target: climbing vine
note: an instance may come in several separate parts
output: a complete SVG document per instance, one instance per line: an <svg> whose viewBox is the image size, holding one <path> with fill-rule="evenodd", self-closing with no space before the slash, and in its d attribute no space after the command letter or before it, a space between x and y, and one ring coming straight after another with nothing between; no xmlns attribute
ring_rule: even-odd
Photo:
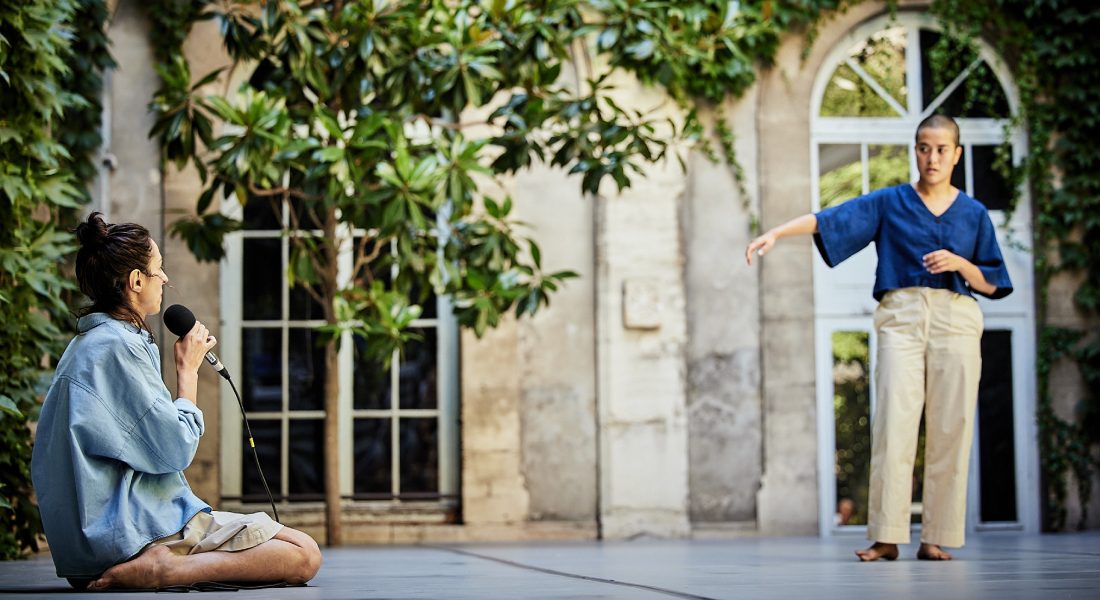
<svg viewBox="0 0 1100 600"><path fill-rule="evenodd" d="M96 173L92 156L99 144L101 70L110 64L103 27L106 12L104 0L26 0L13 3L0 3L0 224L0 322L5 325L0 341L0 485L0 559L16 558L37 547L36 538L41 528L37 509L32 502L30 471L31 434L28 422L35 420L41 395L50 379L43 358L59 356L70 327L70 303L75 287L63 272L75 245L66 227L87 197L86 187Z"/></svg>
<svg viewBox="0 0 1100 600"><path fill-rule="evenodd" d="M1100 67L1100 41L1094 33L1100 24L1100 10L1095 3L1062 3L1039 0L936 0L931 9L954 40L965 46L980 37L992 44L1010 63L1019 91L1021 110L1009 127L1024 126L1029 138L1030 152L1014 167L1009 167L1005 148L998 157L1017 193L1026 185L1033 209L1034 251L1037 286L1039 341L1037 352L1039 446L1044 475L1045 527L1054 530L1066 528L1067 474L1072 473L1082 512L1077 528L1085 527L1092 480L1100 464L1095 451L1100 440L1100 328L1096 327L1100 301L1100 178L1096 174L1100 159L1100 81L1094 76ZM1055 409L1051 389L1051 371L1058 363L1073 360L1086 385L1070 419L1059 416ZM1052 281L1058 275L1079 281L1072 300L1086 326L1068 326L1051 319Z"/></svg>

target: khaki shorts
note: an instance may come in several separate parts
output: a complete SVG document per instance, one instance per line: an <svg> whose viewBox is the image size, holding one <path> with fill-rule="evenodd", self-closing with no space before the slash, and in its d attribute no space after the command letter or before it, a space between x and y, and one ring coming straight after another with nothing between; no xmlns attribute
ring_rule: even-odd
<svg viewBox="0 0 1100 600"><path fill-rule="evenodd" d="M185 555L213 551L226 551L231 552L244 550L260 545L272 538L284 527L262 512L243 514L221 511L199 512L187 523L181 531L150 543L168 547L174 554Z"/></svg>

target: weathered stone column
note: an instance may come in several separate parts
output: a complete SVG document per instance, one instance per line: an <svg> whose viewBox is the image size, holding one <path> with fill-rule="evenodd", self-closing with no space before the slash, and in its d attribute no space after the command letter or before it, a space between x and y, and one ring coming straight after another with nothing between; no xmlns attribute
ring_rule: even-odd
<svg viewBox="0 0 1100 600"><path fill-rule="evenodd" d="M618 195L608 181L599 200L597 224L597 309L598 383L601 471L601 513L603 537L611 539L642 535L683 536L690 532L687 511L688 485L688 434L685 395L686 310L683 276L683 248L680 223L680 206L685 190L685 178L674 158L649 168L646 180ZM647 110L662 103L656 91L626 82L621 86L631 106Z"/></svg>

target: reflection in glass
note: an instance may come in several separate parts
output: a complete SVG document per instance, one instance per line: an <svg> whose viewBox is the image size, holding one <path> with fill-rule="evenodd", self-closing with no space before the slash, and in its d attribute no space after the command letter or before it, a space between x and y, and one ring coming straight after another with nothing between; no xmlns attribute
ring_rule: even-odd
<svg viewBox="0 0 1100 600"><path fill-rule="evenodd" d="M318 333L311 328L288 328L288 389L290 410L324 410L325 359L325 347L317 343Z"/></svg>
<svg viewBox="0 0 1100 600"><path fill-rule="evenodd" d="M983 203L990 210L1008 210L1012 199L1012 192L1011 187L1007 180L995 167L998 147L991 145L971 145L973 174L973 189L974 197Z"/></svg>
<svg viewBox="0 0 1100 600"><path fill-rule="evenodd" d="M280 329L243 327L242 332L242 383L241 387L242 401L247 411L277 411L282 409L282 363L281 346L282 338Z"/></svg>
<svg viewBox="0 0 1100 600"><path fill-rule="evenodd" d="M283 284L281 240L277 239L243 239L242 276L242 305L248 308L244 316L246 320L273 320L281 318L281 293Z"/></svg>
<svg viewBox="0 0 1100 600"><path fill-rule="evenodd" d="M355 350L354 378L353 389L353 409L388 409L391 405L391 384L390 371L384 367L382 363L369 358L365 351L366 341L358 336L354 336Z"/></svg>
<svg viewBox="0 0 1100 600"><path fill-rule="evenodd" d="M923 96L923 108L928 108L938 97L978 56L973 49L936 31L922 29L920 33L921 61ZM935 111L955 117L978 118L1007 118L1010 114L1007 99L1003 89L987 64L983 60Z"/></svg>
<svg viewBox="0 0 1100 600"><path fill-rule="evenodd" d="M378 495L386 497L392 497L392 484L391 480L392 464L391 422L389 418L359 418L354 420L353 433L354 457L354 494L359 495Z"/></svg>
<svg viewBox="0 0 1100 600"><path fill-rule="evenodd" d="M869 190L876 190L909 182L909 158L907 145L868 145L868 164Z"/></svg>
<svg viewBox="0 0 1100 600"><path fill-rule="evenodd" d="M833 358L835 445L835 465L837 513L838 525L861 525L867 523L871 445L870 440L870 386L869 333L862 331L836 331L832 335Z"/></svg>
<svg viewBox="0 0 1100 600"><path fill-rule="evenodd" d="M289 420L288 453L288 494L297 500L324 499L324 424L323 419Z"/></svg>
<svg viewBox="0 0 1100 600"><path fill-rule="evenodd" d="M438 493L438 422L436 418L405 418L400 420L400 448L401 494Z"/></svg>
<svg viewBox="0 0 1100 600"><path fill-rule="evenodd" d="M436 332L434 328L417 330L423 337L422 341L411 342L406 345L405 354L400 364L400 408L405 409L434 409L437 404L437 355Z"/></svg>
<svg viewBox="0 0 1100 600"><path fill-rule="evenodd" d="M819 177L820 203L822 209L835 205L852 198L862 195L862 165L860 155L860 146L856 144L819 144Z"/></svg>
<svg viewBox="0 0 1100 600"><path fill-rule="evenodd" d="M249 422L264 475L272 493L278 495L281 488L281 465L280 454L281 420L268 420L250 419ZM267 501L268 497L260 478L248 439L247 430L242 422L242 449L241 462L242 470L241 489L243 501Z"/></svg>
<svg viewBox="0 0 1100 600"><path fill-rule="evenodd" d="M897 27L880 31L849 49L849 59L853 62L877 83L904 109L907 105L908 91L906 87L905 57L907 37L905 28ZM833 74L826 88L822 101L821 116L832 117L857 116L869 117L882 116L899 116L898 112L869 85L858 73L845 63L841 63Z"/></svg>

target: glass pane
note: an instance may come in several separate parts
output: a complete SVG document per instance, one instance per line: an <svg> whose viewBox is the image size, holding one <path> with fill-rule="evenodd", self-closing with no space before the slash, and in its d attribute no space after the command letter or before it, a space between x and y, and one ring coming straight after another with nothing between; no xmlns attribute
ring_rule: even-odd
<svg viewBox="0 0 1100 600"><path fill-rule="evenodd" d="M355 495L376 494L386 497L392 497L392 461L391 421L387 418L378 419L372 418L362 418L354 420L354 491Z"/></svg>
<svg viewBox="0 0 1100 600"><path fill-rule="evenodd" d="M908 147L903 145L868 145L868 165L869 189L874 190L906 183L910 180L909 160Z"/></svg>
<svg viewBox="0 0 1100 600"><path fill-rule="evenodd" d="M324 410L325 347L316 343L318 336L317 332L308 328L289 328L288 333L288 386L290 410Z"/></svg>
<svg viewBox="0 0 1100 600"><path fill-rule="evenodd" d="M966 185L966 152L971 151L965 144L963 147L963 152L960 156L958 163L954 167L951 178L951 184L958 189L966 191L970 193Z"/></svg>
<svg viewBox="0 0 1100 600"><path fill-rule="evenodd" d="M316 219L323 218L324 208L315 201L308 202L295 198L290 200L291 207L294 212L293 217L297 220L290 223L294 225L295 221L298 229L307 231L323 229L322 224Z"/></svg>
<svg viewBox="0 0 1100 600"><path fill-rule="evenodd" d="M895 117L899 114L881 97L853 70L846 64L842 63L836 69L825 91L819 116L828 117Z"/></svg>
<svg viewBox="0 0 1100 600"><path fill-rule="evenodd" d="M250 420L255 446L268 486L276 497L280 496L281 482L280 444L282 425L280 420ZM268 501L267 493L264 489L248 439L247 429L242 422L242 454L241 458L242 474L241 485L242 501Z"/></svg>
<svg viewBox="0 0 1100 600"><path fill-rule="evenodd" d="M821 208L827 208L852 198L862 195L862 165L860 155L860 146L856 144L820 144L819 149L819 185Z"/></svg>
<svg viewBox="0 0 1100 600"><path fill-rule="evenodd" d="M324 422L320 419L294 420L289 421L288 456L288 493L294 500L318 500L324 498Z"/></svg>
<svg viewBox="0 0 1100 600"><path fill-rule="evenodd" d="M409 418L400 420L400 448L401 494L438 493L438 420L434 418Z"/></svg>
<svg viewBox="0 0 1100 600"><path fill-rule="evenodd" d="M989 145L975 145L971 147L972 157L974 197L979 200L990 210L1008 210L1012 196L1011 188L1007 180L994 166L996 159L997 146Z"/></svg>
<svg viewBox="0 0 1100 600"><path fill-rule="evenodd" d="M861 331L837 331L832 335L833 359L835 436L836 440L835 457L837 516L837 525L861 525L867 523L870 461L870 424L869 333Z"/></svg>
<svg viewBox="0 0 1100 600"><path fill-rule="evenodd" d="M242 332L242 401L247 411L278 411L282 409L282 389L281 385L282 367L282 334L280 329L243 327Z"/></svg>
<svg viewBox="0 0 1100 600"><path fill-rule="evenodd" d="M894 27L880 31L849 49L848 57L878 84L903 108L907 107L906 60L907 33L905 27ZM822 103L821 116L900 116L897 110L893 108L861 78L855 70L842 63L834 73L826 89Z"/></svg>
<svg viewBox="0 0 1100 600"><path fill-rule="evenodd" d="M923 107L927 108L951 82L978 57L971 49L935 31L921 30L920 35L923 102ZM1003 88L984 60L973 70L963 82L935 111L955 117L982 118L1005 118L1011 115Z"/></svg>
<svg viewBox="0 0 1100 600"><path fill-rule="evenodd" d="M379 362L370 359L364 352L366 342L362 338L354 336L356 350L355 354L354 375L353 405L354 409L387 409L391 407L391 384L390 371Z"/></svg>
<svg viewBox="0 0 1100 600"><path fill-rule="evenodd" d="M296 285L289 290L289 318L293 320L322 320L325 318L322 306L309 294L305 288L300 285ZM320 289L316 286L312 287L319 293Z"/></svg>
<svg viewBox="0 0 1100 600"><path fill-rule="evenodd" d="M244 320L273 320L281 318L281 293L284 282L280 239L244 239L243 244L242 275L242 303L247 309L244 315Z"/></svg>
<svg viewBox="0 0 1100 600"><path fill-rule="evenodd" d="M244 230L281 230L281 209L282 203L281 199L256 197L250 199L244 207L243 221L242 225Z"/></svg>
<svg viewBox="0 0 1100 600"><path fill-rule="evenodd" d="M420 305L422 309L421 319L435 319L438 315L438 298L429 285L426 293L421 295L419 286L415 286L410 295L412 301Z"/></svg>
<svg viewBox="0 0 1100 600"><path fill-rule="evenodd" d="M986 330L983 335L981 346L983 365L980 385L978 410L980 477L980 518L981 522L1017 521L1014 438L1012 363L1012 345L1011 330Z"/></svg>
<svg viewBox="0 0 1100 600"><path fill-rule="evenodd" d="M399 390L401 409L434 409L437 404L437 348L435 328L418 329L424 340L411 342L406 345L404 358L401 363Z"/></svg>

